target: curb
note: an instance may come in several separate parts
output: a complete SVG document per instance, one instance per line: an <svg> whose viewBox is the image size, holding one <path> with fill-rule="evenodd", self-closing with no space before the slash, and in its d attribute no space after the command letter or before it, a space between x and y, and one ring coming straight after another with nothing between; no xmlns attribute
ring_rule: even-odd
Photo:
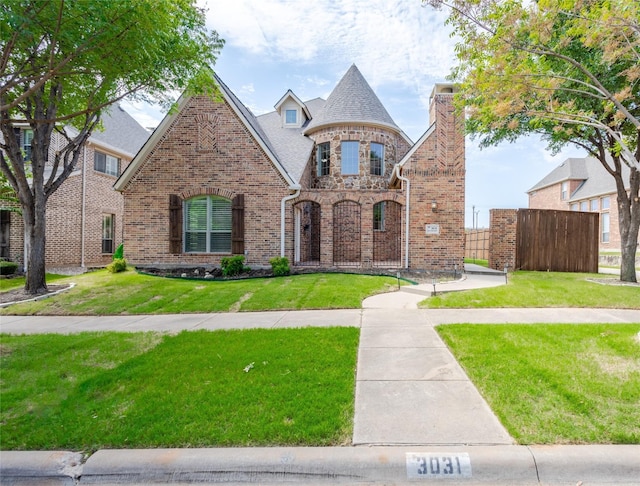
<svg viewBox="0 0 640 486"><path fill-rule="evenodd" d="M81 465L82 454L61 451L51 452L19 452L9 451L0 453L0 485L55 485L180 484L209 483L278 485L283 484L386 484L403 485L445 480L446 485L547 485L556 484L579 485L637 485L640 477L640 445L539 446L451 446L374 447L287 447L121 450L99 450Z"/></svg>

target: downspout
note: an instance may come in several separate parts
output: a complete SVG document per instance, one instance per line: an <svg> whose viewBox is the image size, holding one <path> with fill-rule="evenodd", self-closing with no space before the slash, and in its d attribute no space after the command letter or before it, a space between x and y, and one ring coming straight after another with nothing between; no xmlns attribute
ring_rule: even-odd
<svg viewBox="0 0 640 486"><path fill-rule="evenodd" d="M398 179L406 183L406 195L405 212L406 210L405 223L405 268L409 269L409 240L410 204L410 180L400 174L400 167L397 163L394 167L394 172Z"/></svg>
<svg viewBox="0 0 640 486"><path fill-rule="evenodd" d="M286 202L296 198L300 195L301 186L297 185L291 185L288 190L295 191L294 193L284 197L281 201L281 249L280 256L283 257L285 256L285 210Z"/></svg>
<svg viewBox="0 0 640 486"><path fill-rule="evenodd" d="M85 232L86 208L85 209L86 200L86 143L83 148L83 156L82 179L82 191L81 214L81 260L80 264L81 268L85 268Z"/></svg>

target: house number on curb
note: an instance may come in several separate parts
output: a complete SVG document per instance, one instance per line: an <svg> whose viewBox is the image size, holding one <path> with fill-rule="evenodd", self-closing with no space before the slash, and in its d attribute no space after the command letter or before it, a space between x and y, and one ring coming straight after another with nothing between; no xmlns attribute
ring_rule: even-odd
<svg viewBox="0 0 640 486"><path fill-rule="evenodd" d="M472 477L470 457L468 453L406 453L406 466L408 479L460 478L468 478Z"/></svg>

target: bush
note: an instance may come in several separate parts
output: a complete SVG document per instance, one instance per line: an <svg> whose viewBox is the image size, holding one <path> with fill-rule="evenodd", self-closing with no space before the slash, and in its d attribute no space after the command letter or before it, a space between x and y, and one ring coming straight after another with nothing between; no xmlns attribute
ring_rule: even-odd
<svg viewBox="0 0 640 486"><path fill-rule="evenodd" d="M127 263L125 259L123 258L114 258L112 262L106 267L109 272L113 273L117 273L125 271L127 267Z"/></svg>
<svg viewBox="0 0 640 486"><path fill-rule="evenodd" d="M237 255L232 257L223 257L221 260L221 266L222 272L224 277L235 276L241 274L245 270L249 268L244 266L244 256L240 255Z"/></svg>
<svg viewBox="0 0 640 486"><path fill-rule="evenodd" d="M272 271L275 276L282 276L289 275L290 271L289 262L286 257L275 257L269 260L272 267Z"/></svg>
<svg viewBox="0 0 640 486"><path fill-rule="evenodd" d="M114 254L113 255L113 260L120 259L124 259L124 250L122 242L117 248Z"/></svg>
<svg viewBox="0 0 640 486"><path fill-rule="evenodd" d="M6 261L2 260L1 262L0 260L0 275L12 275L17 271L18 265L18 264L10 261Z"/></svg>

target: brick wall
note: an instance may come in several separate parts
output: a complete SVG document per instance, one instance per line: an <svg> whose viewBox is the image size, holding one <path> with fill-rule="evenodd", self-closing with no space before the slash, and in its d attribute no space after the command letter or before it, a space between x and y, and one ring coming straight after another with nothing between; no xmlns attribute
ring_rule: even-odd
<svg viewBox="0 0 640 486"><path fill-rule="evenodd" d="M218 265L225 254L171 252L169 244L169 195L177 195L183 200L202 194L219 194L230 199L243 193L245 204L245 245L246 263L250 266L268 266L269 259L280 254L280 206L282 198L290 194L287 184L242 122L226 102L215 103L204 97L189 98L123 190L125 201L125 245L127 258L133 265ZM400 205L400 219L405 219L405 193L403 189L388 189L387 184L392 168L409 150L409 144L395 132L377 127L354 125L323 129L310 135L316 143L331 141L331 174L318 178L314 152L302 177L303 188L297 198L285 204L285 256L295 263L294 208L301 212L308 201L318 204L320 215L320 246L318 266L334 267L337 258L353 259L353 253L334 251L334 239L346 227L350 227L351 252L359 251L359 262L340 262L367 268L374 264L374 242L384 245L389 242L373 236L373 206L382 201L391 201ZM462 268L464 253L464 139L461 121L454 114L451 94L435 94L432 113L436 117L433 135L415 152L405 171L411 180L410 268L426 269ZM360 144L359 176L341 176L340 171L340 144L341 140L358 140ZM369 145L371 141L385 144L385 177L370 176ZM334 208L343 201L350 201L350 210L342 221L334 221ZM387 228L400 238L404 251L404 224L396 221ZM438 224L439 235L426 235L426 224ZM300 254L308 254L307 240L300 242ZM201 120L210 120L209 130L203 131ZM439 205L437 211L431 212L431 202L435 199ZM300 226L310 223L302 216Z"/></svg>
<svg viewBox="0 0 640 486"><path fill-rule="evenodd" d="M130 160L119 154L88 143L82 152L75 170L67 179L50 197L47 204L46 223L46 246L45 261L47 268L82 265L82 243L84 231L84 265L90 267L99 267L108 264L112 259L112 253L102 254L102 214L113 214L115 221L113 250L122 242L124 207L123 196L112 188L117 177L94 171L94 151L97 147L101 152L108 153L121 159L121 170L125 169ZM24 226L21 215L13 213L11 219L10 251L13 261L23 264L24 234ZM51 146L53 150L63 142L54 134ZM83 182L85 186L84 228L82 220ZM53 152L48 159L53 160ZM83 180L83 169L86 173Z"/></svg>
<svg viewBox="0 0 640 486"><path fill-rule="evenodd" d="M490 229L489 252L489 260L488 264L489 268L497 270L502 270L506 267L511 271L515 265L516 245L517 223L517 209L492 209L490 212Z"/></svg>
<svg viewBox="0 0 640 486"><path fill-rule="evenodd" d="M219 265L221 258L228 254L171 253L169 246L169 195L176 194L183 200L202 194L218 194L230 199L239 194L244 194L245 214L245 251L247 265L268 265L269 259L280 255L280 205L282 198L290 194L286 183L256 141L252 138L244 125L226 103L216 103L205 97L195 97L188 100L182 111L177 115L159 143L153 148L123 192L125 199L125 249L127 257L132 264L141 265L165 264L172 265ZM204 140L195 117L203 115L215 121L214 131ZM286 224L290 231L292 226L291 203L287 203ZM292 258L293 242L287 244L288 257Z"/></svg>
<svg viewBox="0 0 640 486"><path fill-rule="evenodd" d="M465 144L462 120L455 114L452 94L440 94L436 93L433 98L430 113L431 121L435 123L434 131L416 151L406 166L404 176L411 178L410 263L410 267L424 269L463 269L465 239L464 232L465 158ZM431 204L435 201L437 207L434 211ZM431 230L427 235L427 224Z"/></svg>
<svg viewBox="0 0 640 486"><path fill-rule="evenodd" d="M561 187L559 183L535 191L535 192L529 194L529 203L528 207L531 209L547 209L568 210L569 206L568 202L561 199Z"/></svg>

